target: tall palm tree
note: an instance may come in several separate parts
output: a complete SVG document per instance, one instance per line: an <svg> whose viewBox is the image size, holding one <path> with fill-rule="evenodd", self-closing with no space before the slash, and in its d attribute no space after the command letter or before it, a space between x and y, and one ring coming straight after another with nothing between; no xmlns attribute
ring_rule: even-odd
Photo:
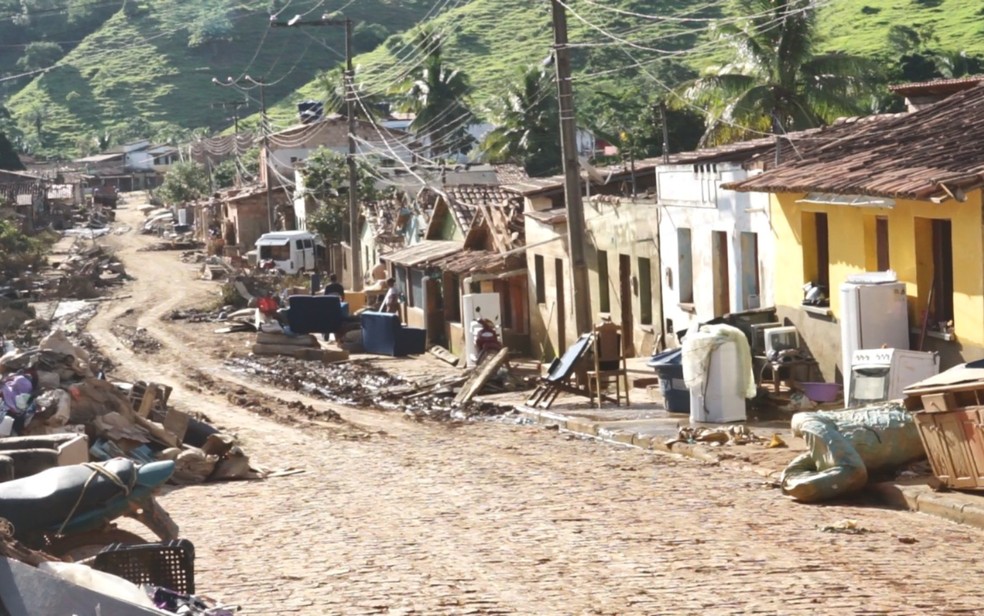
<svg viewBox="0 0 984 616"><path fill-rule="evenodd" d="M340 68L320 73L316 78L318 86L325 98L325 113L337 113L343 115L347 113L345 78L344 71ZM368 91L359 82L359 73L357 69L353 77L354 87L358 99L354 105L354 115L358 118L366 119L383 115L386 104L379 95Z"/></svg>
<svg viewBox="0 0 984 616"><path fill-rule="evenodd" d="M561 154L558 105L552 74L533 65L521 74L519 80L510 86L493 104L493 114L497 127L486 135L480 147L492 162L510 162L522 164L530 176L540 176L555 173L561 168Z"/></svg>
<svg viewBox="0 0 984 616"><path fill-rule="evenodd" d="M477 121L467 102L473 90L468 76L460 70L450 68L443 61L441 41L434 34L422 36L423 44L429 53L421 66L411 73L401 86L402 100L399 109L416 114L410 128L418 134L429 138L432 156L439 157L466 152L474 142L466 129Z"/></svg>
<svg viewBox="0 0 984 616"><path fill-rule="evenodd" d="M708 117L707 130L701 143L708 145L737 140L759 132L770 132L776 134L819 126L840 116L863 113L870 105L869 94L873 91L874 71L871 64L862 58L842 53L815 53L817 45L815 0L735 0L736 15L747 17L720 26L717 33L733 52L733 62L694 81L684 91L685 100L705 108Z"/></svg>

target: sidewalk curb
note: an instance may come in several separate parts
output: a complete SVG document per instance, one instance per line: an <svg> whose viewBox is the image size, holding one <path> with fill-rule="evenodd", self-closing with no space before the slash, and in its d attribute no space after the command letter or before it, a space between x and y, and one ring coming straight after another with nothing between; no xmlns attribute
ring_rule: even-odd
<svg viewBox="0 0 984 616"><path fill-rule="evenodd" d="M663 439L625 430L611 430L600 428L597 422L581 418L573 418L554 412L535 409L517 405L516 410L523 416L542 426L557 426L560 430L593 438L609 443L684 456L710 464L721 464L731 461L730 455L721 455L715 450L700 444L676 443L671 447L666 445ZM907 484L892 482L881 482L868 485L868 491L887 507L932 515L950 521L984 530L984 500L980 505L964 502L930 490L925 484ZM773 469L735 461L738 468L767 477L772 476L777 472Z"/></svg>
<svg viewBox="0 0 984 616"><path fill-rule="evenodd" d="M883 482L869 485L870 490L883 503L894 508L923 513L961 524L984 530L984 505L963 502L944 493L936 493L923 484L909 485L892 482Z"/></svg>

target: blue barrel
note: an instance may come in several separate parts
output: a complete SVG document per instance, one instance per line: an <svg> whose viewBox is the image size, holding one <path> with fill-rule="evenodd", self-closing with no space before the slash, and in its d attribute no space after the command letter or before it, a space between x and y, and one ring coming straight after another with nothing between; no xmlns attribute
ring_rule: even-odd
<svg viewBox="0 0 984 616"><path fill-rule="evenodd" d="M690 393L686 386L683 378L682 355L682 348L668 350L652 356L647 365L653 367L659 378L661 392L664 398L665 407L668 412L690 414Z"/></svg>

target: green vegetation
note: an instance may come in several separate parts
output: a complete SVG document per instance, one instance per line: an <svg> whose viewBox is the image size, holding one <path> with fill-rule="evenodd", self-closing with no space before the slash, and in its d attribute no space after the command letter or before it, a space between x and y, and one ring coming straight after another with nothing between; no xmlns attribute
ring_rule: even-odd
<svg viewBox="0 0 984 616"><path fill-rule="evenodd" d="M49 247L53 240L52 235L45 233L35 236L27 236L16 229L9 221L0 220L0 277L15 277L29 268L36 268L42 265Z"/></svg>
<svg viewBox="0 0 984 616"><path fill-rule="evenodd" d="M730 142L768 132L776 134L815 127L841 116L863 114L869 107L875 83L875 74L870 62L842 53L815 54L816 13L809 9L813 0L736 0L736 13L753 17L720 26L718 34L734 52L735 61L694 81L686 90L683 97L707 110L707 132L704 139L711 145Z"/></svg>
<svg viewBox="0 0 984 616"><path fill-rule="evenodd" d="M551 52L550 3L525 0L467 0L445 3L423 0L211 0L0 0L0 65L3 76L55 66L50 71L0 82L0 100L14 112L18 131L7 136L20 149L36 155L74 156L133 137L184 139L192 129L223 130L231 125L227 110L212 103L246 97L251 103L245 113L258 112L258 90L243 92L211 85L212 78L249 76L276 83L265 91L275 128L296 123L296 102L324 98L324 82L317 75L339 67L343 47L341 28L269 28L269 12L284 9L281 19L313 9L307 19L342 8L356 23L354 40L359 89L368 100L391 94L393 87L423 69L428 54L419 44L418 22L427 14L426 30L441 39L443 63L469 77L473 110L494 112L492 103L524 69L537 65ZM641 21L610 9L665 15L695 14L695 3L685 0L571 0L570 40L592 44L574 49L576 104L582 125L590 126L640 155L657 151L661 142L652 106L661 99L674 99L671 90L708 68L732 62L729 47L713 39L706 22ZM883 65L888 82L981 71L984 52L983 8L966 0L839 0L821 5L813 51L858 54ZM690 142L697 108L670 111L671 147L677 149ZM726 2L697 3L700 18L718 18L732 10ZM614 44L596 28L617 34L632 45ZM875 108L884 109L900 103L884 93ZM257 127L256 117L241 121L243 127ZM434 17L428 13L436 6L448 8Z"/></svg>
<svg viewBox="0 0 984 616"><path fill-rule="evenodd" d="M156 195L166 204L182 204L202 198L210 193L210 186L208 174L203 167L193 162L178 162L171 166L163 182L155 191Z"/></svg>
<svg viewBox="0 0 984 616"><path fill-rule="evenodd" d="M492 162L509 162L521 164L531 176L544 176L559 172L561 168L561 153L559 127L559 112L553 76L549 71L535 67L531 67L520 75L520 79L493 103L492 118L497 127L486 136L480 147Z"/></svg>
<svg viewBox="0 0 984 616"><path fill-rule="evenodd" d="M346 157L325 148L319 148L306 161L303 173L307 194L320 206L307 220L307 227L316 231L330 243L340 242L347 238L349 172ZM360 198L371 201L378 197L375 179L366 163L359 161L357 166L358 188Z"/></svg>

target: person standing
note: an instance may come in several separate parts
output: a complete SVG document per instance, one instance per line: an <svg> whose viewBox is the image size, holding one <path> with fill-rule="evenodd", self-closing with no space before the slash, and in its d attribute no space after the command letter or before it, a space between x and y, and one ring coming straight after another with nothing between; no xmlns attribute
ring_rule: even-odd
<svg viewBox="0 0 984 616"><path fill-rule="evenodd" d="M345 293L344 286L338 282L336 274L333 273L329 275L329 284L324 288L323 295L334 295L344 299Z"/></svg>
<svg viewBox="0 0 984 616"><path fill-rule="evenodd" d="M381 312L394 313L398 313L400 305L399 293L396 284L396 280L393 278L388 278L385 283L387 291L382 301L379 309Z"/></svg>

